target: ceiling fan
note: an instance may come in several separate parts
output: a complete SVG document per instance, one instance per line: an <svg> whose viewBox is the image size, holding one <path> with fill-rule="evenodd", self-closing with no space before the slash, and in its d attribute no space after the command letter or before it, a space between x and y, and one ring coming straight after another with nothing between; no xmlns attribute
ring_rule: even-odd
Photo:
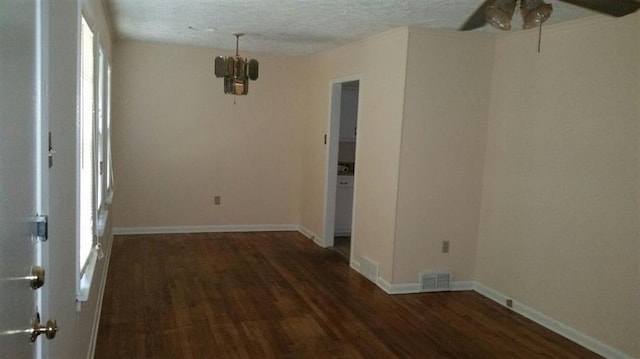
<svg viewBox="0 0 640 359"><path fill-rule="evenodd" d="M511 27L511 19L515 11L517 0L486 0L481 5L458 30L465 31L472 30L483 26L488 22L493 26L502 30L509 30ZM640 9L640 1L628 0L557 0L606 14L618 17L624 16L632 13ZM549 18L553 10L552 5L546 3L542 0L520 0L520 9L523 17L525 30L540 25Z"/></svg>

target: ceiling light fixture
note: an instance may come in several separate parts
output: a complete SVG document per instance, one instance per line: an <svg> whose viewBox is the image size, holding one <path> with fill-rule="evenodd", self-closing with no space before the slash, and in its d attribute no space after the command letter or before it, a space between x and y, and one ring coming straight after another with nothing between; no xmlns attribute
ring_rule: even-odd
<svg viewBox="0 0 640 359"><path fill-rule="evenodd" d="M542 24L549 19L553 10L553 6L544 2L543 0L520 0L520 10L523 21L523 25L524 29L529 29L535 27L539 27L538 42L538 53L540 53L542 32ZM511 26L511 21L517 4L517 0L495 0L494 3L486 7L485 14L485 20L494 27L501 30L510 30Z"/></svg>
<svg viewBox="0 0 640 359"><path fill-rule="evenodd" d="M516 0L496 0L494 4L489 6L485 11L486 21L496 28L502 30L511 30L511 20L515 11L516 4Z"/></svg>
<svg viewBox="0 0 640 359"><path fill-rule="evenodd" d="M520 9L524 24L523 28L528 29L539 26L549 18L553 10L553 6L544 2L543 0L520 0ZM509 30L511 27L511 21L517 4L517 0L497 0L492 5L487 6L485 13L486 21L496 28L502 30Z"/></svg>
<svg viewBox="0 0 640 359"><path fill-rule="evenodd" d="M257 80L259 64L257 60L253 59L248 60L239 56L238 52L239 42L239 38L245 34L242 33L235 33L236 39L236 52L235 56L223 57L225 56L219 56L215 58L215 76L219 78L224 78L224 94L247 95L249 80Z"/></svg>
<svg viewBox="0 0 640 359"><path fill-rule="evenodd" d="M527 29L533 28L539 26L544 22L549 19L551 14L553 11L553 6L550 4L548 4L541 0L521 0L521 4L520 8L522 17L524 22L524 28Z"/></svg>

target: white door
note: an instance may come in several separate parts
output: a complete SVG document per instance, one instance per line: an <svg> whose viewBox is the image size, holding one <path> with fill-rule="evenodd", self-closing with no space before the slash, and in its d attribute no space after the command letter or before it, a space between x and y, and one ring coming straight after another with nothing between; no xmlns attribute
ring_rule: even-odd
<svg viewBox="0 0 640 359"><path fill-rule="evenodd" d="M40 17L39 0L0 0L0 358L36 358L39 354L39 345L31 341L31 330L41 289L31 289L34 284L32 272L34 266L38 265L39 237L36 223L42 201L40 193L41 163L42 118L40 114L41 102L40 90L43 85L39 69L41 52L38 34Z"/></svg>

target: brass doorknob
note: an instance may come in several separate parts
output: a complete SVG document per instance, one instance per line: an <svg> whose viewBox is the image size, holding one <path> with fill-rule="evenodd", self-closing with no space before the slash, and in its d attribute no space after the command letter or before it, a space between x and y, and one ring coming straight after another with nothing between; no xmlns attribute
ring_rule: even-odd
<svg viewBox="0 0 640 359"><path fill-rule="evenodd" d="M53 319L48 320L45 326L40 324L40 316L37 312L32 322L31 341L34 343L38 336L45 333L46 338L50 340L55 338L56 334L58 330L57 321Z"/></svg>

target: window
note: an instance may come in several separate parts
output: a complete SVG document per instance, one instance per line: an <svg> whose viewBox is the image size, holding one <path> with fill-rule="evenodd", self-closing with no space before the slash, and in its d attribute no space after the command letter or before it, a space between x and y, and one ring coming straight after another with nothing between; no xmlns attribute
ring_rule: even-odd
<svg viewBox="0 0 640 359"><path fill-rule="evenodd" d="M94 242L94 221L95 217L94 202L94 150L95 140L94 131L95 118L94 114L95 96L94 71L94 35L83 16L82 20L81 35L80 98L79 145L79 252L79 263L84 273Z"/></svg>
<svg viewBox="0 0 640 359"><path fill-rule="evenodd" d="M104 174L105 178L106 198L106 204L110 205L113 198L113 176L111 150L111 108L110 104L111 98L111 67L107 62L106 73L106 89L105 98L106 106L105 110L106 112L105 121L106 129L105 134L106 138L105 143L105 148L106 162Z"/></svg>
<svg viewBox="0 0 640 359"><path fill-rule="evenodd" d="M105 92L106 88L105 83L106 80L104 75L106 66L105 65L105 59L103 51L99 47L98 52L98 81L97 92L98 96L96 104L97 105L96 120L96 161L97 165L96 188L96 202L95 211L96 218L99 218L104 209L103 201L104 195L104 178L103 174L104 170L104 134L105 102Z"/></svg>
<svg viewBox="0 0 640 359"><path fill-rule="evenodd" d="M101 48L99 51L99 57L98 102L97 100L98 109L96 127L96 158L97 162L96 185L96 215L98 219L96 231L98 238L102 236L113 194L113 186L110 135L111 126L110 113L111 69Z"/></svg>
<svg viewBox="0 0 640 359"><path fill-rule="evenodd" d="M100 243L113 193L113 183L111 163L110 128L110 107L111 71L104 49L100 46L100 35L95 35L84 15L81 22L80 61L80 80L79 101L80 105L78 127L78 196L79 200L78 227L78 301L87 300L93 274L93 270L97 261L101 256Z"/></svg>

